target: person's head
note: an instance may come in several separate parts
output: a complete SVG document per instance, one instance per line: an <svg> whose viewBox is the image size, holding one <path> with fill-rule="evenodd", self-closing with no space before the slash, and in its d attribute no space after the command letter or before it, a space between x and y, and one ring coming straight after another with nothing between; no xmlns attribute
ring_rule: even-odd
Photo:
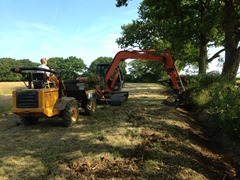
<svg viewBox="0 0 240 180"><path fill-rule="evenodd" d="M45 58L41 58L40 62L42 63L40 64L44 64L47 65L47 59Z"/></svg>

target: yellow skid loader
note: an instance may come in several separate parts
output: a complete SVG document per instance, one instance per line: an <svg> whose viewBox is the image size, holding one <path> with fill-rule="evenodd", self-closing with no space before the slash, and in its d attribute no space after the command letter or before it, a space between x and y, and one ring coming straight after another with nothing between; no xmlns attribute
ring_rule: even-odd
<svg viewBox="0 0 240 180"><path fill-rule="evenodd" d="M26 125L31 125L36 124L39 120L39 118L49 118L57 116L60 116L62 120L62 125L66 127L78 121L79 115L80 110L84 110L86 115L91 115L95 112L97 107L96 100L94 96L95 92L95 88L92 84L83 83L77 80L62 80L60 74L53 70L49 70L36 67L13 67L9 69L11 72L18 73L22 75L23 81L26 86L26 89L19 89L12 92L12 112L20 116L22 122ZM51 77L47 77L45 73L38 73L38 71L43 71L51 73Z"/></svg>

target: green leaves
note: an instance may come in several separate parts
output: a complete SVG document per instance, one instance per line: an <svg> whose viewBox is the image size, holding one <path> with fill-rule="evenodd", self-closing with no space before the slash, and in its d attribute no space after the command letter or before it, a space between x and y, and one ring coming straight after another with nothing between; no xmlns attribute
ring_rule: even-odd
<svg viewBox="0 0 240 180"><path fill-rule="evenodd" d="M109 57L99 57L93 61L89 67L88 72L91 73L96 74L96 70L97 66L99 63L112 62L113 58Z"/></svg>
<svg viewBox="0 0 240 180"><path fill-rule="evenodd" d="M81 74L86 71L86 66L82 59L80 58L76 58L75 56L71 56L65 59L60 57L58 57L50 58L48 61L48 65L50 68L55 70L61 74L62 79L74 79ZM21 75L14 73L10 72L10 67L29 67L29 66L33 67L37 67L40 63L31 62L31 61L27 59L17 60L10 58L0 58L0 81L20 81L21 79Z"/></svg>
<svg viewBox="0 0 240 180"><path fill-rule="evenodd" d="M156 83L159 79L164 79L167 75L163 68L163 64L161 62L149 61L131 61L129 64L130 68L129 69L130 74L128 75L128 79L125 79L135 82L143 82L147 83L154 82Z"/></svg>
<svg viewBox="0 0 240 180"><path fill-rule="evenodd" d="M116 42L123 48L126 48L130 46L134 47L138 47L141 49L147 49L151 48L158 49L163 49L167 48L171 49L172 56L181 60L180 65L185 66L186 64L199 63L199 67L204 67L202 71L205 71L207 58L207 51L202 52L202 49L206 49L209 42L215 45L219 45L223 40L223 31L221 27L221 23L222 7L220 1L212 1L208 0L204 1L181 0L163 0L159 1L149 0L144 0L141 4L139 10L139 17L137 20L133 20L132 23L122 26L122 37L118 38ZM201 52L205 53L201 54Z"/></svg>
<svg viewBox="0 0 240 180"><path fill-rule="evenodd" d="M10 72L9 68L10 69L12 67L16 67L33 66L37 66L38 64L39 63L34 63L27 59L18 60L11 58L0 58L0 81L20 81L21 79L21 75L19 74Z"/></svg>
<svg viewBox="0 0 240 180"><path fill-rule="evenodd" d="M76 77L81 75L86 69L86 66L81 58L78 58L74 56L71 56L65 59L57 57L54 58L50 58L48 61L48 65L50 68L55 70L61 74L62 79L68 80L67 79L71 80L76 79Z"/></svg>
<svg viewBox="0 0 240 180"><path fill-rule="evenodd" d="M116 6L116 7L127 6L128 5L127 1L128 3L128 0L115 0L117 1Z"/></svg>
<svg viewBox="0 0 240 180"><path fill-rule="evenodd" d="M218 128L219 132L223 133L225 137L229 138L238 139L240 132L240 123L239 118L240 110L239 105L240 107L240 87L235 85L235 83L227 80L227 79L219 75L215 74L207 74L209 75L187 76L182 79L186 82L185 83L187 90L187 95L185 105L192 109L189 110L201 110L205 109L215 118L210 118L209 120L205 119L201 119L201 114L199 118L206 123L208 127L213 125L213 128Z"/></svg>

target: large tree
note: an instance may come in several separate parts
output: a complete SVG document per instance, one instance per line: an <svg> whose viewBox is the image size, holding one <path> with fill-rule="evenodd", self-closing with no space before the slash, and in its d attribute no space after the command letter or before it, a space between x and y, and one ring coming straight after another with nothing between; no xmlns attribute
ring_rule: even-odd
<svg viewBox="0 0 240 180"><path fill-rule="evenodd" d="M221 5L218 1L204 0L195 1L189 0L182 1L178 0L164 0L158 1L148 0L144 0L141 4L139 11L139 18L133 21L133 23L122 27L123 31L123 37L118 38L117 43L122 46L134 46L133 42L137 42L145 48L152 47L159 48L160 42L162 47L171 48L172 52L177 52L177 57L185 60L190 57L189 55L185 56L186 52L186 47L192 53L191 58L187 60L190 63L198 61L199 68L199 73L206 73L207 63L214 58L208 59L207 50L209 44L214 45L220 45L221 39L224 37L220 27L220 15L219 13Z"/></svg>

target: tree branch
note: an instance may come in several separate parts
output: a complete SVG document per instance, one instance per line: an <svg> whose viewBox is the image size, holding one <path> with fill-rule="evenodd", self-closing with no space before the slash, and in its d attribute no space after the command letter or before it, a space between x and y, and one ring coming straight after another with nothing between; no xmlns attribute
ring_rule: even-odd
<svg viewBox="0 0 240 180"><path fill-rule="evenodd" d="M128 3L128 0L115 0L117 1L116 6L116 7L127 6L128 5L127 1Z"/></svg>
<svg viewBox="0 0 240 180"><path fill-rule="evenodd" d="M216 53L210 58L206 61L209 63L214 60L214 59L219 57L220 56L220 52L221 53L226 50L224 48L222 49Z"/></svg>

